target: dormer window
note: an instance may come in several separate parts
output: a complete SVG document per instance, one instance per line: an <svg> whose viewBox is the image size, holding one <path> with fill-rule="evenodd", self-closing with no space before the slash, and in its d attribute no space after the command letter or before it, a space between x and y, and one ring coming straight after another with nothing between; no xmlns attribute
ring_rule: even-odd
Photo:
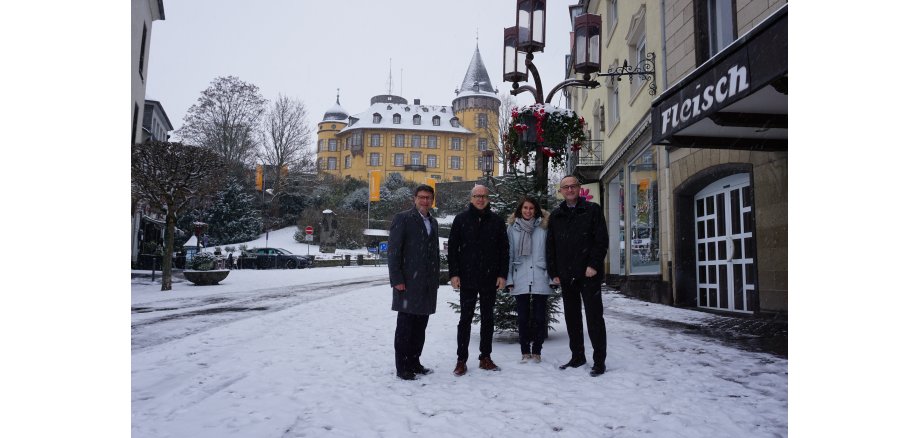
<svg viewBox="0 0 920 438"><path fill-rule="evenodd" d="M423 107L421 108L423 112L427 112L430 110L426 107Z"/></svg>
<svg viewBox="0 0 920 438"><path fill-rule="evenodd" d="M393 117L393 124L400 124L401 122L401 115L398 114L394 114Z"/></svg>
<svg viewBox="0 0 920 438"><path fill-rule="evenodd" d="M452 127L457 128L459 127L459 122L458 118L454 117L455 118L451 118L450 123Z"/></svg>
<svg viewBox="0 0 920 438"><path fill-rule="evenodd" d="M446 113L446 108L444 107L443 106L440 110L441 113Z"/></svg>
<svg viewBox="0 0 920 438"><path fill-rule="evenodd" d="M432 125L435 126L440 126L440 120L441 120L439 116L434 116L432 119Z"/></svg>
<svg viewBox="0 0 920 438"><path fill-rule="evenodd" d="M421 123L421 116L417 114L413 116L413 124L416 125L420 125Z"/></svg>
<svg viewBox="0 0 920 438"><path fill-rule="evenodd" d="M387 110L392 110L392 105L387 105Z"/></svg>
<svg viewBox="0 0 920 438"><path fill-rule="evenodd" d="M408 106L404 108L404 111L409 112L410 110L410 106L409 108Z"/></svg>
<svg viewBox="0 0 920 438"><path fill-rule="evenodd" d="M382 118L381 114L377 113L373 114L373 123L376 124L377 124L381 123L382 119Z"/></svg>

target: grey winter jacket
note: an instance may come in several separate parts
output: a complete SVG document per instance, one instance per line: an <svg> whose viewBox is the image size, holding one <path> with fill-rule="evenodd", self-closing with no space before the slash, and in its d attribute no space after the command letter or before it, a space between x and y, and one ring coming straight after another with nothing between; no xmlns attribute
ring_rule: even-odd
<svg viewBox="0 0 920 438"><path fill-rule="evenodd" d="M510 259L507 282L508 286L514 286L510 295L535 294L553 295L550 285L550 279L547 273L545 249L546 237L546 218L544 217L541 221L539 226L535 227L532 234L532 241L531 256L516 256L516 249L519 245L524 232L519 225L513 222L507 227L507 231L510 248L509 259Z"/></svg>

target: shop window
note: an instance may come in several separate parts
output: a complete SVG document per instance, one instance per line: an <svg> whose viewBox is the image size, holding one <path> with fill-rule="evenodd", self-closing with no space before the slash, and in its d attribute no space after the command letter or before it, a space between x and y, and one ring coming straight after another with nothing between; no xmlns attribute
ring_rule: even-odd
<svg viewBox="0 0 920 438"><path fill-rule="evenodd" d="M630 263L629 274L660 274L659 243L659 233L660 229L658 204L657 153L655 147L649 147L635 158L629 165L629 199L627 200L629 208L629 233L628 248Z"/></svg>

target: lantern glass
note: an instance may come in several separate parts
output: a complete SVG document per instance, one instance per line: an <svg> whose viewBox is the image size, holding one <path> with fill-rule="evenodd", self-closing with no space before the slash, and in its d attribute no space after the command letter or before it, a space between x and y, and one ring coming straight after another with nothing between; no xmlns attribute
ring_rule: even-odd
<svg viewBox="0 0 920 438"><path fill-rule="evenodd" d="M503 80L509 82L526 82L528 79L528 73L525 58L526 54L517 51L518 31L517 27L505 28L504 53L504 59Z"/></svg>
<svg viewBox="0 0 920 438"><path fill-rule="evenodd" d="M518 0L517 5L517 20L516 24L519 30L518 50L530 53L543 50L545 39L545 0Z"/></svg>
<svg viewBox="0 0 920 438"><path fill-rule="evenodd" d="M587 74L600 71L600 38L601 16L593 14L583 14L575 18L575 40L573 56L575 60L575 72Z"/></svg>

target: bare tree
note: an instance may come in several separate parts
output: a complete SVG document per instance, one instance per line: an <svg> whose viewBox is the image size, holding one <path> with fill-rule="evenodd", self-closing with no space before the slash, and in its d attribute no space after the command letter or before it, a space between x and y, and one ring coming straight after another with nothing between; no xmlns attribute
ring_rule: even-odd
<svg viewBox="0 0 920 438"><path fill-rule="evenodd" d="M260 156L265 164L271 165L276 186L274 190L275 196L284 190L283 171L286 167L288 172L303 172L305 167L309 166L309 146L312 142L313 131L307 118L307 112L302 101L279 94L264 122L263 130L265 138Z"/></svg>
<svg viewBox="0 0 920 438"><path fill-rule="evenodd" d="M237 163L250 164L257 151L260 123L264 113L267 100L260 94L258 87L233 76L215 78L208 88L201 93L196 104L190 107L184 118L184 126L176 132L183 142L199 145L213 150L229 163Z"/></svg>
<svg viewBox="0 0 920 438"><path fill-rule="evenodd" d="M171 290L171 273L175 231L178 216L197 203L209 197L222 186L225 173L225 164L216 153L206 148L166 142L150 142L142 144L135 144L132 149L131 167L132 171L132 198L145 203L152 208L160 210L166 217L166 226L164 248L162 263L162 291Z"/></svg>

